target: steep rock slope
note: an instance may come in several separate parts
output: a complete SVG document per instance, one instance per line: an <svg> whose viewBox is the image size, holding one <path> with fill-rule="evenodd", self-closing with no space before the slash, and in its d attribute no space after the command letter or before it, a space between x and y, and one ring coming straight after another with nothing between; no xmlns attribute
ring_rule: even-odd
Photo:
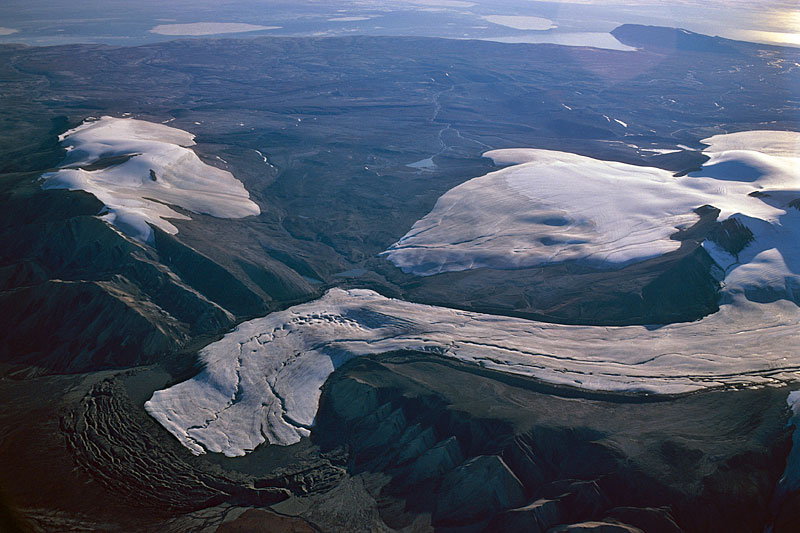
<svg viewBox="0 0 800 533"><path fill-rule="evenodd" d="M97 217L103 205L85 193L40 189L36 174L5 175L2 184L6 207L2 213L0 264L0 311L7 329L0 342L0 359L9 373L75 372L150 363L160 356L181 349L191 338L223 332L239 316L250 316L268 311L270 304L269 291L276 291L283 297L301 298L310 288L297 274L285 269L261 289L245 274L229 270L168 234L155 229L153 247L126 237ZM267 269L242 260L253 276Z"/></svg>
<svg viewBox="0 0 800 533"><path fill-rule="evenodd" d="M647 532L705 531L709 530L754 531L773 521L770 499L783 467L783 457L790 445L786 407L779 404L787 391L770 389L702 393L689 396L657 399L627 398L611 395L593 397L551 389L527 380L506 379L431 355L400 353L354 361L339 370L324 387L319 422L313 437L325 447L347 442L351 455L349 470L355 476L388 475L389 480L374 492L384 523L397 529L410 525L419 513L429 513L433 526L442 531L517 530L546 531L554 527L581 532L575 523L596 522L634 527ZM436 379L446 371L448 380Z"/></svg>

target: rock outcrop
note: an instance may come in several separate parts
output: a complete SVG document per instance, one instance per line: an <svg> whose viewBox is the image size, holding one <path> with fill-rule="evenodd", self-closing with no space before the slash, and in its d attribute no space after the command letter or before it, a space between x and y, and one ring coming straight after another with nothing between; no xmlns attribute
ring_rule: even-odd
<svg viewBox="0 0 800 533"><path fill-rule="evenodd" d="M524 379L496 381L481 371L428 355L405 353L351 361L331 377L324 389L320 413L312 438L325 449L346 444L350 450L348 471L351 476L388 476L376 500L383 522L398 530L408 526L421 514L430 513L432 526L443 531L588 531L668 533L709 530L754 531L771 520L769 496L782 472L782 462L790 443L785 410L774 403L785 390L716 391L651 401L609 395L590 399L579 394L540 389L540 385Z"/></svg>

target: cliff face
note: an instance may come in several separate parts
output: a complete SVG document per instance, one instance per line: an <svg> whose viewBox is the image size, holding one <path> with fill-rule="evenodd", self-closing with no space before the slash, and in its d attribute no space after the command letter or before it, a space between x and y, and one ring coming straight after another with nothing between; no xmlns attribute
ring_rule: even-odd
<svg viewBox="0 0 800 533"><path fill-rule="evenodd" d="M355 360L337 373L325 387L319 416L320 424L313 436L324 448L346 443L350 451L349 473L358 476L382 474L388 478L376 497L382 520L394 529L410 525L417 515L430 513L432 526L442 530L515 530L546 531L558 525L558 531L755 531L774 520L769 506L790 442L785 410L775 403L786 391L765 390L730 393L712 392L652 401L611 396L589 398L579 394L553 394L526 380L496 380L482 372L425 355L399 354L380 358Z"/></svg>

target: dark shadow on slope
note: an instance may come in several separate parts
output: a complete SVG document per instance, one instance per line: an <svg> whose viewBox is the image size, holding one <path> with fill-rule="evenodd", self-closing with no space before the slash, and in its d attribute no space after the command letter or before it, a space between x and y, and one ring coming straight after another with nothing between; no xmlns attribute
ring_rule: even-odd
<svg viewBox="0 0 800 533"><path fill-rule="evenodd" d="M623 523L650 531L760 531L771 519L769 503L791 443L786 423L785 390L712 391L647 403L621 398L611 401L539 392L535 381L503 382L477 368L419 353L397 353L353 360L337 370L326 383L312 439L327 449L347 444L350 451L349 474L368 476L377 473L390 476L377 497L381 518L391 528L408 527L420 513L431 513L436 531L496 531L525 529L542 532L554 526L589 520Z"/></svg>

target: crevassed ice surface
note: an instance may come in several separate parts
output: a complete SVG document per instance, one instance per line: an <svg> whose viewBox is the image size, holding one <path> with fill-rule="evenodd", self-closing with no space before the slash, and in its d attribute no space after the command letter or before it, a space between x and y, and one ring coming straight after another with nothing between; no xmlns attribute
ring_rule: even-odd
<svg viewBox="0 0 800 533"><path fill-rule="evenodd" d="M210 451L240 456L264 442L287 445L299 441L314 423L322 385L333 370L352 357L398 350L427 350L491 369L590 390L665 393L681 393L726 385L755 385L797 381L800 376L800 300L800 211L788 204L800 197L794 148L797 138L789 139L780 150L767 143L774 151L713 150L718 140L729 141L724 136L707 139L710 159L701 170L683 179L666 176L660 170L637 167L639 178L628 175L628 165L539 150L507 151L493 155L500 160L517 162L517 166L488 175L503 176L525 168L529 157L550 167L568 166L559 176L579 174L588 180L596 175L577 165L577 160L600 172L600 179L615 179L618 168L633 180L629 185L647 193L663 184L662 194L654 196L654 215L668 218L668 223L650 223L642 207L630 209L618 187L574 187L571 195L587 197L583 210L545 214L549 217L576 217L575 212L593 212L592 202L617 207L599 215L589 224L541 222L540 202L535 202L535 226L562 228L571 224L587 243L617 259L620 246L608 247L608 240L625 241L628 257L640 257L635 250L672 249L668 237L677 223L692 223L674 204L697 208L713 195L722 217L736 217L752 230L756 239L735 257L707 242L707 248L725 271L721 311L696 322L671 324L653 330L641 326L607 327L559 325L429 306L385 298L371 291L331 289L322 299L245 323L199 353L205 369L193 379L154 394L145 409L194 453ZM639 213L635 239L614 228L609 220L626 223L619 211ZM472 196L493 194L478 187ZM485 202L465 193L464 201ZM754 189L763 193L757 197L748 196ZM740 180L730 180L733 170ZM702 201L692 205L686 198Z"/></svg>
<svg viewBox="0 0 800 533"><path fill-rule="evenodd" d="M593 390L663 393L681 393L730 384L764 384L798 380L800 334L798 306L784 300L764 305L750 302L723 306L719 312L698 322L674 324L651 330L641 326L607 327L559 325L450 309L389 299L371 291L331 289L322 299L241 324L237 329L199 352L205 369L194 378L154 394L144 408L194 453L221 452L230 456L242 455L264 442L286 445L298 442L314 423L322 386L334 369L353 357L399 350L427 350L494 370L532 377L551 383Z"/></svg>
<svg viewBox="0 0 800 533"><path fill-rule="evenodd" d="M669 237L698 221L694 209L709 204L722 210L719 219L737 218L760 237L790 222L798 211L787 206L800 189L800 134L793 132L756 131L710 137L703 141L711 146L704 152L711 158L700 171L678 178L665 170L600 160L569 153L534 149L493 150L485 154L497 163L511 166L468 181L443 194L430 213L416 223L405 236L383 253L387 259L406 272L422 275L479 268L512 269L576 260L599 268L615 269L678 249L680 243ZM769 197L749 196L755 191L770 193ZM780 250L785 260L792 250Z"/></svg>
<svg viewBox="0 0 800 533"><path fill-rule="evenodd" d="M224 218L238 218L260 214L259 206L250 200L248 191L231 173L204 163L190 147L195 144L193 134L179 129L140 120L105 116L95 121L88 121L62 135L59 139L69 152L60 170L42 175L45 189L83 190L97 197L106 207L102 218L127 235L142 242L151 242L153 237L151 225L171 234L177 233L177 228L165 219L188 219L168 206L175 205L193 212Z"/></svg>

